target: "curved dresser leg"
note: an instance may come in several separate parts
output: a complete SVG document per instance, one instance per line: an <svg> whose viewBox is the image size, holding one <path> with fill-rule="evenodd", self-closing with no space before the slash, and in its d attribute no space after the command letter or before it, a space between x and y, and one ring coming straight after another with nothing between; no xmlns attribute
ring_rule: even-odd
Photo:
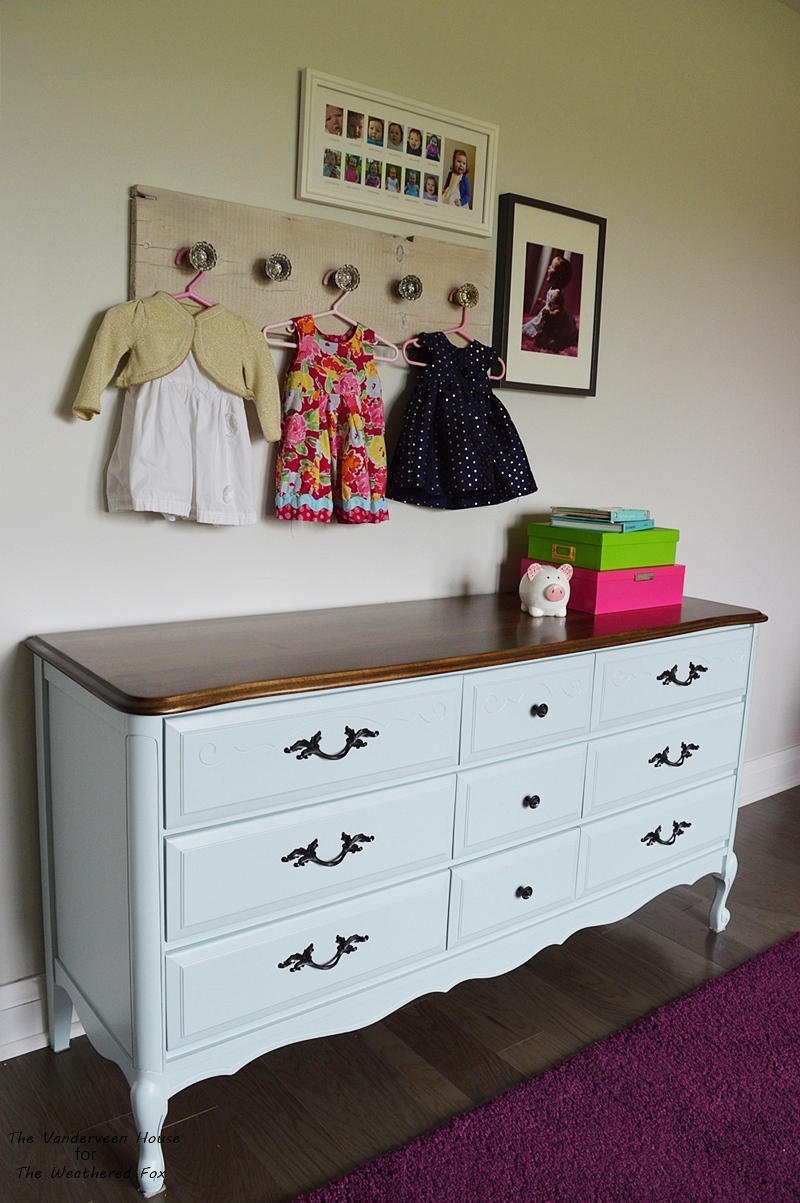
<svg viewBox="0 0 800 1203"><path fill-rule="evenodd" d="M138 1074L130 1091L133 1114L139 1139L139 1155L137 1175L140 1190L147 1199L165 1191L165 1168L161 1139L162 1126L168 1110L168 1098L158 1074Z"/></svg>
<svg viewBox="0 0 800 1203"><path fill-rule="evenodd" d="M724 931L730 919L730 913L726 905L727 899L734 881L738 866L737 858L734 852L730 851L726 858L724 874L714 874L716 881L716 893L710 911L710 928L717 933Z"/></svg>

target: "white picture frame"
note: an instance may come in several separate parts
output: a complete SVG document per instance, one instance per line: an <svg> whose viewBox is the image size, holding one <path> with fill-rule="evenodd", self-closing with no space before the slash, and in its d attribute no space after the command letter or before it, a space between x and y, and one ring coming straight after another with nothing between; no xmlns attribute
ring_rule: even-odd
<svg viewBox="0 0 800 1203"><path fill-rule="evenodd" d="M498 136L497 126L309 69L303 70L298 153L297 196L301 199L383 215L484 237L492 235Z"/></svg>

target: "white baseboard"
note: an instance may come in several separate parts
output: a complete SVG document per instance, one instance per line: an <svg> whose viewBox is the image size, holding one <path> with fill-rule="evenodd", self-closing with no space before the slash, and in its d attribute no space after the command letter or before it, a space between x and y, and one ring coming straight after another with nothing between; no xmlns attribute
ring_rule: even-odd
<svg viewBox="0 0 800 1203"><path fill-rule="evenodd" d="M800 747L796 746L781 751L747 761L744 764L740 789L739 805L744 806L796 786L800 784Z"/></svg>
<svg viewBox="0 0 800 1203"><path fill-rule="evenodd" d="M6 1060L46 1046L48 1042L46 1014L44 975L39 975L0 986L0 1059ZM83 1028L73 1012L72 1037L84 1034Z"/></svg>
<svg viewBox="0 0 800 1203"><path fill-rule="evenodd" d="M9 1059L46 1046L48 1042L44 994L45 989L43 974L0 986L0 1059ZM744 806L800 784L800 746L745 762L742 776L739 804ZM72 1036L84 1035L84 1029L73 1012Z"/></svg>

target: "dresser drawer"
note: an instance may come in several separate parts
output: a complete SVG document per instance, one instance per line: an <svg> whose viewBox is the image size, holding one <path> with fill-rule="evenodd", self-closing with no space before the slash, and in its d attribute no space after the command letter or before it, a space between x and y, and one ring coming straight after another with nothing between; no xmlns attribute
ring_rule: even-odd
<svg viewBox="0 0 800 1203"><path fill-rule="evenodd" d="M536 745L580 735L588 731L591 707L593 655L561 659L555 663L539 662L518 667L466 674L464 680L464 711L461 758L463 764L492 755L524 750Z"/></svg>
<svg viewBox="0 0 800 1203"><path fill-rule="evenodd" d="M379 979L386 972L445 951L449 873L445 870L427 877L367 894L235 935L194 946L166 956L167 1048L172 1049L199 1039L253 1025L290 1008L299 1011L343 990L351 991L357 984Z"/></svg>
<svg viewBox="0 0 800 1203"><path fill-rule="evenodd" d="M167 939L175 939L276 912L290 903L295 910L407 868L431 866L451 859L455 776L442 778L243 821L196 832L174 835L166 840Z"/></svg>
<svg viewBox="0 0 800 1203"><path fill-rule="evenodd" d="M306 798L316 800L367 785L455 765L458 755L461 691L461 677L419 680L261 703L225 711L207 712L171 718L165 722L166 824L175 828L211 818Z"/></svg>
<svg viewBox="0 0 800 1203"><path fill-rule="evenodd" d="M730 832L736 779L732 776L626 812L587 824L582 829L577 893L589 893L664 869L672 862L687 858L704 849L727 840Z"/></svg>
<svg viewBox="0 0 800 1203"><path fill-rule="evenodd" d="M626 733L602 738L589 743L584 814L589 815L680 789L700 778L732 772L738 764L742 731L744 704L738 703L715 710L683 715Z"/></svg>
<svg viewBox="0 0 800 1203"><path fill-rule="evenodd" d="M526 839L581 816L587 745L582 743L551 751L546 751L460 772L458 776L454 849L454 856L478 851L513 840Z"/></svg>
<svg viewBox="0 0 800 1203"><path fill-rule="evenodd" d="M573 829L485 857L453 869L448 944L451 948L465 942L514 925L519 925L569 902L574 899L580 830Z"/></svg>
<svg viewBox="0 0 800 1203"><path fill-rule="evenodd" d="M602 728L623 721L701 705L714 701L744 696L747 688L752 632L748 629L730 633L711 633L649 644L646 649L632 647L596 654L594 728Z"/></svg>

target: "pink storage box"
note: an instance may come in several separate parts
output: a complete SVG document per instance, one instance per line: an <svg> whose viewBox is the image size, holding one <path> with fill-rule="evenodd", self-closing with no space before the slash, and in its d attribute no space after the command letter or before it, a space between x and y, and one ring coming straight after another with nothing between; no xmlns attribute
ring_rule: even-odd
<svg viewBox="0 0 800 1203"><path fill-rule="evenodd" d="M568 609L596 614L612 612L627 611L680 604L682 600L685 571L685 565L674 565L606 570L601 571L575 567L571 579ZM529 558L521 561L521 577L534 561Z"/></svg>

